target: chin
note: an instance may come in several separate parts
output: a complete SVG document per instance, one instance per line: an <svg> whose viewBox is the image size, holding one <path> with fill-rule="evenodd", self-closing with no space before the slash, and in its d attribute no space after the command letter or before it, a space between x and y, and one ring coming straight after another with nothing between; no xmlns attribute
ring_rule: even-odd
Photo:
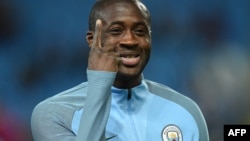
<svg viewBox="0 0 250 141"><path fill-rule="evenodd" d="M139 77L141 73L138 71L120 71L117 73L117 77L120 79L127 79L125 80L131 79L129 80L133 79L137 79L137 77Z"/></svg>

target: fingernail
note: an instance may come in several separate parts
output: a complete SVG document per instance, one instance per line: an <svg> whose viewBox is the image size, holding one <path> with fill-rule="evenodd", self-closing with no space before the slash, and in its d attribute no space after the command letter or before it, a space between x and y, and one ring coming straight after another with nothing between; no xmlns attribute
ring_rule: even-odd
<svg viewBox="0 0 250 141"><path fill-rule="evenodd" d="M100 25L101 24L101 20L99 19L97 19L96 24L96 25Z"/></svg>

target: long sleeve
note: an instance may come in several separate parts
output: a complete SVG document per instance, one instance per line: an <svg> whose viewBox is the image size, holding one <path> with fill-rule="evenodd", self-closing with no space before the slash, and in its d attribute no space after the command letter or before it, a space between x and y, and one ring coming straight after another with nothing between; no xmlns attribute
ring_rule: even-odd
<svg viewBox="0 0 250 141"><path fill-rule="evenodd" d="M111 88L115 79L116 73L112 72L108 72L96 71L87 70L88 82L83 83L70 89L48 98L36 105L33 111L31 118L31 127L34 141L100 141L105 140L104 133L105 135L105 128L109 113L110 108L111 92ZM72 120L74 113L83 108L83 113L80 120L80 124L78 125L79 129L77 133L74 132L72 126Z"/></svg>
<svg viewBox="0 0 250 141"><path fill-rule="evenodd" d="M106 140L105 137L105 129L110 109L111 99L111 88L113 84L116 74L115 72L104 72L87 70L88 82L88 84L87 95L83 112L83 116L81 118L78 134L76 138L76 141L99 141Z"/></svg>

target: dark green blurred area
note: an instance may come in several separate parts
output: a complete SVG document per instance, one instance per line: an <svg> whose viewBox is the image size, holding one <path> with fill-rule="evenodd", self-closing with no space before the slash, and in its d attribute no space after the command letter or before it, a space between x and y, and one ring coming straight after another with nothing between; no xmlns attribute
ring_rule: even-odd
<svg viewBox="0 0 250 141"><path fill-rule="evenodd" d="M200 107L204 114L208 125L211 141L223 140L223 124L250 124L250 39L250 1L246 0L212 0L208 1L198 0L189 1L185 0L142 0L152 12L152 53L150 62L144 72L144 77L164 84L195 100ZM0 141L33 141L30 129L30 118L34 106L44 99L78 84L86 80L85 72L87 67L88 47L85 41L85 35L88 28L88 13L94 1L88 0L21 0L0 0Z"/></svg>

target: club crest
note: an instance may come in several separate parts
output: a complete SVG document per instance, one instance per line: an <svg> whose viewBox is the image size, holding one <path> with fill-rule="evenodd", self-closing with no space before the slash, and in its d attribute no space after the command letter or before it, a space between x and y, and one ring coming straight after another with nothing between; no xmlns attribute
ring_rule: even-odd
<svg viewBox="0 0 250 141"><path fill-rule="evenodd" d="M172 125L168 125L163 129L162 133L162 137L163 141L182 141L182 135L181 131L178 127L178 126L171 124Z"/></svg>

